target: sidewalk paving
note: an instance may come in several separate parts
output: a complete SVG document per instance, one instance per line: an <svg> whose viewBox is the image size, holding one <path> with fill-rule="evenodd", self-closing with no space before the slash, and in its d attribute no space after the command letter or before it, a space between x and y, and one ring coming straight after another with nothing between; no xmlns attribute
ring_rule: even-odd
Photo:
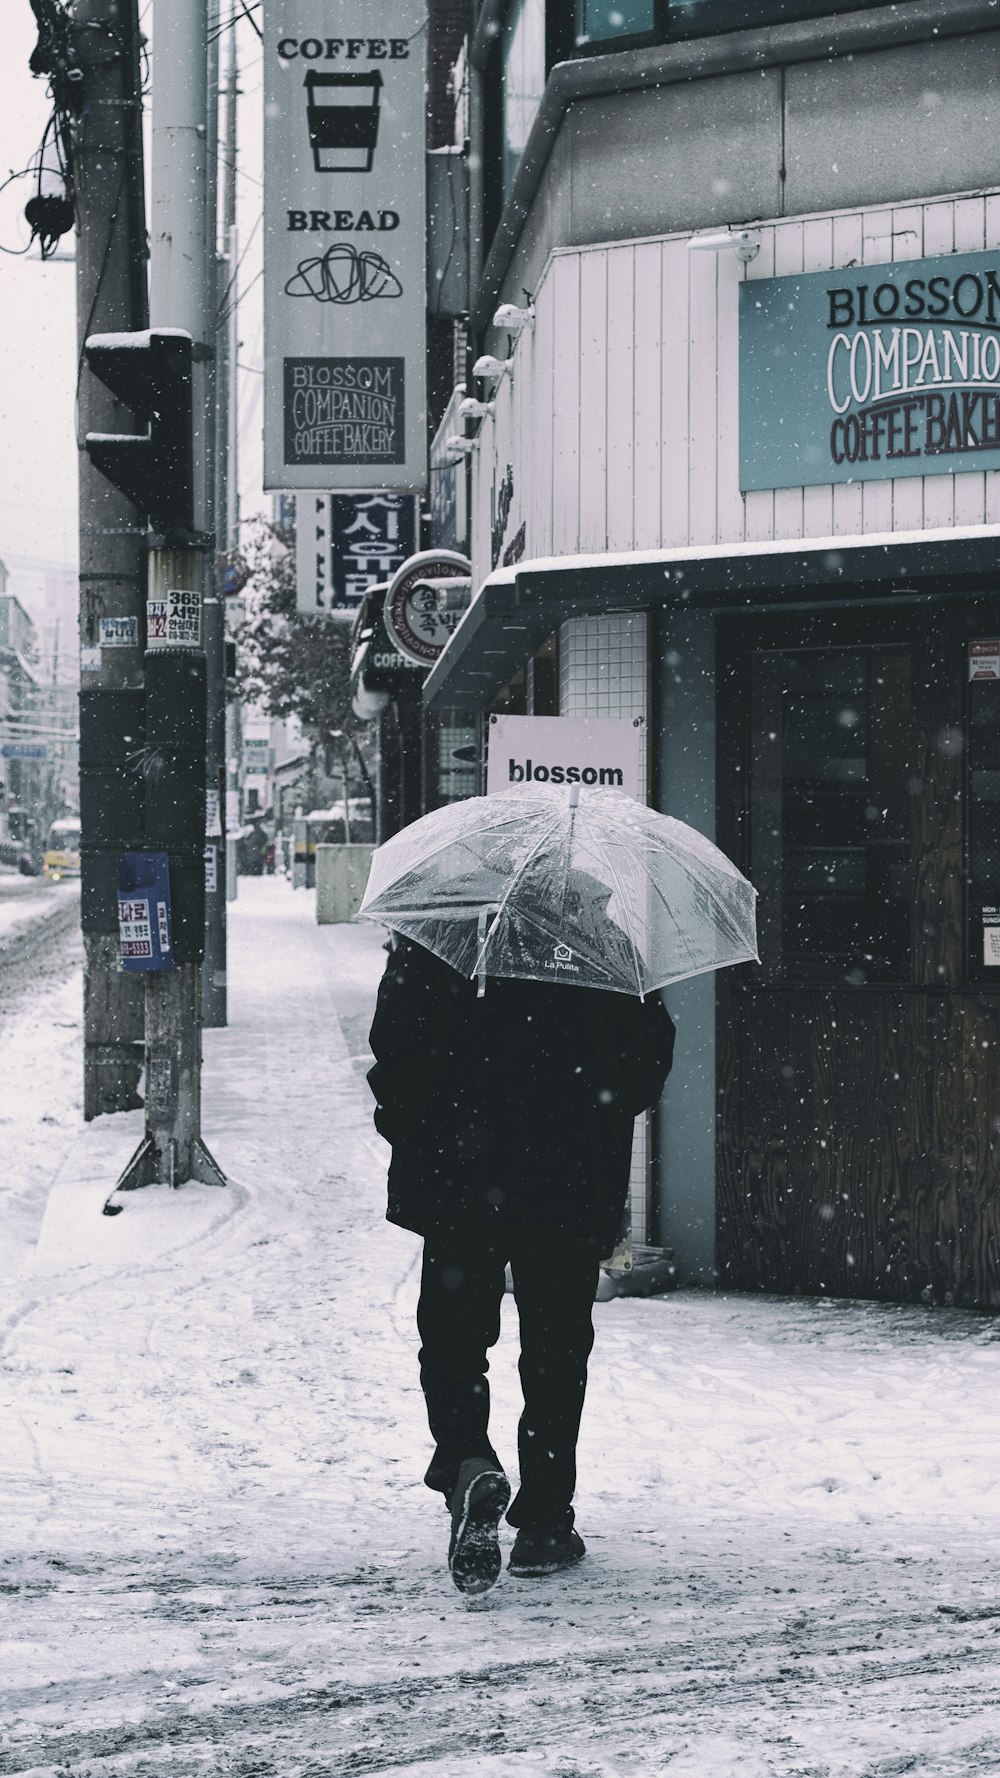
<svg viewBox="0 0 1000 1778"><path fill-rule="evenodd" d="M377 930L314 925L312 895L269 878L242 880L230 927L230 1029L206 1034L203 1130L231 1185L134 1194L119 1217L101 1218L97 1202L132 1150L142 1119L102 1119L80 1134L53 1188L32 1262L4 1289L0 1469L0 1772L22 1778L391 1774L400 1778L825 1778L979 1778L1000 1772L1000 1584L994 1579L1000 1499L1000 1329L992 1319L947 1311L729 1297L701 1292L601 1303L580 1460L579 1521L590 1551L578 1570L542 1582L503 1580L477 1611L460 1600L446 1572L447 1518L419 1481L429 1448L416 1372L417 1239L384 1223L385 1148L371 1127L366 1035L383 954ZM518 1400L514 1304L505 1299L503 1339L491 1366L496 1443L513 1464Z"/></svg>

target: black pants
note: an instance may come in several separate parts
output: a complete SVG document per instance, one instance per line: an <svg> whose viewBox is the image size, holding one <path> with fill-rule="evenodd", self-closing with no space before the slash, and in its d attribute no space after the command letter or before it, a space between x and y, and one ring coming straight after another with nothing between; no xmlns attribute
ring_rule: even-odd
<svg viewBox="0 0 1000 1778"><path fill-rule="evenodd" d="M525 1407L518 1428L520 1488L506 1517L515 1526L572 1525L576 1470L576 1446L586 1387L587 1362L593 1343L592 1308L599 1271L599 1254L595 1244L542 1229L503 1229L483 1223L436 1226L426 1234L417 1321L421 1339L420 1374L431 1432L437 1447L425 1479L428 1486L450 1496L462 1460L479 1455L501 1464L489 1440L488 1350L498 1341L506 1262L510 1263L520 1323L520 1376Z"/></svg>

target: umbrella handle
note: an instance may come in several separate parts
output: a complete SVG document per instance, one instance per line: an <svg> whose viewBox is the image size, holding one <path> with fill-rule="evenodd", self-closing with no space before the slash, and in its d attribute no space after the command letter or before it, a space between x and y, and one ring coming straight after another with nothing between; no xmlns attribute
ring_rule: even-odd
<svg viewBox="0 0 1000 1778"><path fill-rule="evenodd" d="M477 932L478 954L477 979L477 998L482 999L485 995L486 972L485 967L485 943L487 931L488 908L481 908L478 917Z"/></svg>
<svg viewBox="0 0 1000 1778"><path fill-rule="evenodd" d="M485 994L486 978L486 944L492 928L489 923L492 914L494 925L502 909L494 904L488 904L479 910L477 925L477 941L478 949L476 975L478 984L477 991L477 998L483 998Z"/></svg>

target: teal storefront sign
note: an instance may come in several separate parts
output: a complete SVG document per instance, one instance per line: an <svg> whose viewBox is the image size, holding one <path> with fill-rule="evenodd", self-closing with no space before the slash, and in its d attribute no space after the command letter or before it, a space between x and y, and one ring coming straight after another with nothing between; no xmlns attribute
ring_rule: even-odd
<svg viewBox="0 0 1000 1778"><path fill-rule="evenodd" d="M1000 468L1000 252L951 255L747 282L740 285L740 487L745 491Z"/></svg>

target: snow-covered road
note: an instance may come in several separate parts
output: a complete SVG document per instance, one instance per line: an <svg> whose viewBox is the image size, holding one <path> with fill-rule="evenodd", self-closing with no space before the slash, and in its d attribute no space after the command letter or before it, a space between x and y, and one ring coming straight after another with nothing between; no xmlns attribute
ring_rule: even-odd
<svg viewBox="0 0 1000 1778"><path fill-rule="evenodd" d="M36 988L42 980L65 980L67 963L67 944L79 943L80 881L46 882L40 879L3 874L0 878L0 1024L10 1016L15 1000L29 988Z"/></svg>
<svg viewBox="0 0 1000 1778"><path fill-rule="evenodd" d="M503 1580L477 1610L460 1600L445 1570L447 1518L419 1480L428 1450L412 1335L418 1241L383 1223L385 1149L370 1127L365 1035L382 955L377 932L314 926L311 897L265 878L243 882L231 923L231 1029L206 1034L205 1133L233 1181L227 1192L138 1193L120 1217L100 1219L68 1261L48 1239L32 1260L27 1235L41 1224L42 1170L16 1180L55 1114L60 1143L75 1112L70 990L43 985L0 1039L0 1068L24 1090L2 1108L17 1139L0 1190L16 1193L21 1243L4 1275L0 1474L0 1773L45 1778L144 1778L199 1773L308 1778L391 1773L396 1778L897 1778L977 1778L1000 1773L999 1415L1000 1331L991 1319L953 1312L696 1294L602 1303L581 1451L578 1517L590 1554L578 1570L543 1582ZM497 1447L513 1460L517 1402L515 1308L505 1302L505 1336L492 1366ZM51 1057L45 1093L27 1091L20 1045ZM125 1160L137 1125L123 1118L120 1140Z"/></svg>

